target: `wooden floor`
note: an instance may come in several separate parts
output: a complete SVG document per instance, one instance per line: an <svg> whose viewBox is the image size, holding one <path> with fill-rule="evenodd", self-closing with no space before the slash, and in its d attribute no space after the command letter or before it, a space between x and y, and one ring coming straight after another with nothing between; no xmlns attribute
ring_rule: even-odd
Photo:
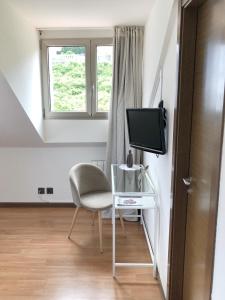
<svg viewBox="0 0 225 300"><path fill-rule="evenodd" d="M162 299L158 282L153 279L151 269L132 269L124 268L118 270L116 280L112 278L111 267L111 220L103 220L103 241L104 253L100 254L98 246L98 232L97 221L93 227L90 212L81 210L78 217L78 222L69 241L66 237L74 210L70 208L36 208L0 208L0 300L19 300L24 299L37 300L110 300L115 299L122 300L155 300ZM119 223L117 227L118 233L118 252L117 260L146 261L149 257L141 226L136 223L126 222L127 237L123 237Z"/></svg>

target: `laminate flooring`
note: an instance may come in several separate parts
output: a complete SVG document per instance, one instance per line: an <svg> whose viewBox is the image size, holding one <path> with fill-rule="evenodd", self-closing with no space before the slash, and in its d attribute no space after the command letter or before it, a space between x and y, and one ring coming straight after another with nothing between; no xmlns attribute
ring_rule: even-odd
<svg viewBox="0 0 225 300"><path fill-rule="evenodd" d="M99 253L97 217L93 226L92 223L92 213L81 209L75 227L71 236L71 240L67 239L67 235L74 211L74 208L64 207L0 207L0 300L110 300L161 300L161 292L158 282L152 276L152 270L144 268L117 268L117 279L112 279L112 231L111 220L103 219L103 254ZM143 232L142 226L136 222L125 222L126 232L126 237L123 236L119 221L117 224L117 261L135 261L144 262L149 260L149 255Z"/></svg>

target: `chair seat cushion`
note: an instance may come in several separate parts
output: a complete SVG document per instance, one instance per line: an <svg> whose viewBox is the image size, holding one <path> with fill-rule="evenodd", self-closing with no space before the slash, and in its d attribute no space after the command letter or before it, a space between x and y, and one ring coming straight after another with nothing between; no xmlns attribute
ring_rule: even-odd
<svg viewBox="0 0 225 300"><path fill-rule="evenodd" d="M112 206L112 193L110 192L91 192L93 193L88 193L81 196L80 199L82 206L83 206L89 209L100 210L102 210L108 208Z"/></svg>

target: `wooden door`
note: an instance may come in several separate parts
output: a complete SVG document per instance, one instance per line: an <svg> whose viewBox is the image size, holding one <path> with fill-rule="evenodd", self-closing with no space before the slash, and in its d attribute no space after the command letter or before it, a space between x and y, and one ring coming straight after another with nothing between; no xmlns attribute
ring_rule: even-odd
<svg viewBox="0 0 225 300"><path fill-rule="evenodd" d="M180 8L179 37L178 42L180 47L179 58L179 75L178 94L175 119L173 173L173 205L171 222L170 249L169 300L209 300L211 296L217 209L219 190L221 152L222 144L222 136L224 124L224 94L225 72L225 0L182 0ZM190 186L186 186L183 181L185 177L192 178Z"/></svg>
<svg viewBox="0 0 225 300"><path fill-rule="evenodd" d="M189 175L191 179L191 184L188 188L187 218L185 252L183 300L205 300L210 299L214 250L215 230L215 217L217 208L220 167L221 143L223 127L223 108L224 92L224 79L220 77L224 72L225 64L221 65L221 56L225 56L224 44L221 43L224 33L225 1L207 0L198 8L197 15L196 48L194 78L194 87L192 113L191 136L190 167Z"/></svg>

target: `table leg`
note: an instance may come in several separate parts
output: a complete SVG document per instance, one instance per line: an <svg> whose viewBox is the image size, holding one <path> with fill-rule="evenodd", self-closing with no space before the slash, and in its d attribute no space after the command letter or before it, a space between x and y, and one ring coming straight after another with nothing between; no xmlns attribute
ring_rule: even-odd
<svg viewBox="0 0 225 300"><path fill-rule="evenodd" d="M115 234L116 234L115 229L115 200L113 195L113 199L112 216L112 269L113 277L115 277L115 237L116 239Z"/></svg>
<svg viewBox="0 0 225 300"><path fill-rule="evenodd" d="M154 210L154 258L153 273L153 277L156 278L157 278L157 261L158 245L158 236L159 220L159 215L158 211L157 198L155 198L156 208Z"/></svg>

